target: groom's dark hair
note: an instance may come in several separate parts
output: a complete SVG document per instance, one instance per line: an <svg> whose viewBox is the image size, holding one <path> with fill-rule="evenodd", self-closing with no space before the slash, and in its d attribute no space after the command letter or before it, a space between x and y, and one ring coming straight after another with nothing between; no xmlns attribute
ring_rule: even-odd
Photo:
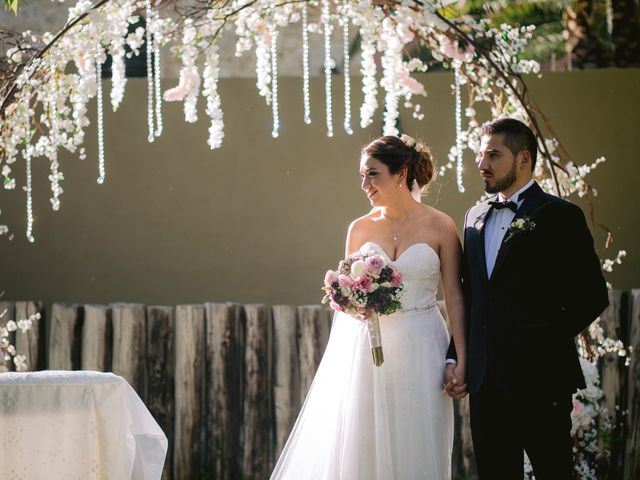
<svg viewBox="0 0 640 480"><path fill-rule="evenodd" d="M512 118L503 118L485 123L480 128L480 136L488 134L504 134L504 143L511 152L515 156L522 151L526 150L530 153L531 159L531 170L533 171L535 167L537 158L537 151L538 151L536 138L533 132L527 125L520 121Z"/></svg>

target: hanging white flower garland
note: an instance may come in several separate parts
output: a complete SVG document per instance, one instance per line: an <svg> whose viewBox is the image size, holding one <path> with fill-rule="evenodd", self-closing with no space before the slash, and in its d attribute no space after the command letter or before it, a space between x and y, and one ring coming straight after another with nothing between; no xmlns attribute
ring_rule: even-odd
<svg viewBox="0 0 640 480"><path fill-rule="evenodd" d="M317 31L323 35L326 125L328 135L333 136L331 35L333 9L341 27L344 64L344 129L351 134L351 95L349 45L349 27L352 22L360 34L363 103L360 108L360 125L364 128L372 124L378 109L378 83L384 90L383 132L387 134L397 134L400 99L404 98L404 107L413 109L414 118L421 119L420 105L412 99L427 94L422 84L410 74L427 68L417 59L404 59L404 49L417 37L432 50L435 59L455 68L456 143L449 155L450 161L442 170L455 169L457 186L462 192L462 151L477 148L477 123L472 105L465 111L469 118L466 131L462 129L460 86L463 81L473 84L475 101L487 101L496 115L508 110L513 117L526 119L528 114L510 80L515 75L539 72L539 66L534 62L517 58L533 31L528 27L514 28L504 25L497 29L471 19L453 29L453 21L440 17L434 5L408 1L389 1L384 7L371 0L318 0L321 11L319 22L310 24L308 2L275 4L266 0L243 4L234 1L205 8L207 22L196 21L188 15L182 19L160 18L158 8L149 0L114 0L103 2L98 9L89 0L83 0L69 10L69 23L88 15L47 48L45 67L39 57L29 60L15 83L14 97L1 107L6 119L0 128L0 139L3 146L0 171L6 190L15 187L11 166L23 145L19 122L10 120L22 98L36 99L49 113L45 132L38 132L30 157L45 155L50 163L51 202L54 210L59 207L62 175L57 158L57 148L62 147L85 158L84 129L89 124L87 103L97 96L99 183L105 180L103 91L99 72L108 52L112 58L111 107L116 110L122 100L126 83L124 68L125 44L136 54L146 38L148 95L147 106L148 140L152 141L162 133L162 101L183 101L186 122L197 121L197 100L201 93L206 98L206 112L211 121L208 143L211 148L219 148L224 137L223 114L218 90L219 52L211 47L224 27L233 26L237 35L236 55L255 49L258 90L272 109L274 137L279 131L277 36L283 26L302 21L303 121L310 124L309 57L309 31ZM172 42L182 61L179 84L161 94L161 46ZM460 47L456 39L463 37L461 27L469 35L485 38L495 45L484 55L477 55L472 46ZM561 174L557 175L565 191L583 194L589 190L582 174ZM128 26L137 22L135 11L143 6L148 26L129 33ZM20 63L20 50L6 52L10 62ZM205 56L202 80L197 65L200 54ZM561 161L543 144L544 154L553 161ZM540 179L546 189L554 185L550 179ZM376 59L381 58L381 78L379 83ZM494 94L498 88L504 89L504 101ZM55 66L58 75L43 74ZM71 61L77 70L71 73L67 67ZM54 36L46 34L42 40L51 42Z"/></svg>

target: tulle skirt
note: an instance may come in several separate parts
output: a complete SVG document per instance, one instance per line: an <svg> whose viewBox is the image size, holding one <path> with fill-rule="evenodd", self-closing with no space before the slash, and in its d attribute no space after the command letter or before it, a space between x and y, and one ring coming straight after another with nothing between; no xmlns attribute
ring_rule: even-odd
<svg viewBox="0 0 640 480"><path fill-rule="evenodd" d="M294 427L272 474L271 480L410 480L415 479L450 480L451 454L453 438L453 401L442 392L445 359L449 338L445 322L438 309L434 307L422 311L381 316L380 321L385 361L379 368L373 365L366 327L362 322L342 313L335 315L328 345Z"/></svg>

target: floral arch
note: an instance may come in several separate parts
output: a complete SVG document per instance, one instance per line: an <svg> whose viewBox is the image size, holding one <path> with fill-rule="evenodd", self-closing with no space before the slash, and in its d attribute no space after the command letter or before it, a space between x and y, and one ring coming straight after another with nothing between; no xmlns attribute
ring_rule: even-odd
<svg viewBox="0 0 640 480"><path fill-rule="evenodd" d="M5 189L15 189L14 168L23 160L26 171L26 237L33 243L31 160L39 155L49 161L52 210L59 210L64 176L57 155L61 148L85 158L85 128L90 124L87 103L96 98L98 139L97 183L107 180L104 143L102 65L112 57L112 86L108 96L114 111L122 103L126 86L125 63L126 55L145 55L147 71L147 136L150 143L163 133L162 101L183 101L186 122L197 122L197 101L204 96L209 125L207 142L211 150L220 147L224 138L224 100L218 92L220 50L217 42L224 31L231 30L236 34L235 55L255 53L257 88L272 113L272 135L277 138L279 129L278 78L278 36L281 29L294 23L299 26L302 54L300 60L304 106L302 121L310 124L309 79L309 34L317 33L324 38L324 128L330 137L338 127L351 134L355 123L364 128L372 123L375 115L383 115L383 134L398 134L397 123L400 107L411 110L415 118L422 118L420 98L427 94L424 86L411 74L428 70L437 64L453 71L456 141L440 174L454 173L459 191L464 191L462 175L464 149L476 150L479 144L476 104L487 103L493 117L510 116L528 123L537 135L543 162L539 161L534 174L544 189L562 196L576 194L589 200L596 193L584 177L605 158L599 158L590 165L577 165L555 137L552 126L529 93L524 75L541 73L538 63L519 57L532 32L532 27L492 26L487 21L453 17L446 3L414 0L216 0L80 0L69 10L67 24L57 33L37 37L28 32L10 35L4 32L6 42L11 45L4 61L0 89L0 171ZM582 342L582 355L595 359L609 350L625 356L624 345L606 337L596 321L589 341ZM178 86L162 92L159 73L163 53L169 50L182 61ZM344 55L342 78L332 75L331 36L342 39ZM350 36L355 30L361 42L361 63L359 72L349 71ZM360 73L364 103L351 107L351 74ZM344 99L333 99L332 82L344 81ZM333 117L332 104L343 100L345 116L339 120ZM607 271L625 255L622 250L615 259L602 261ZM141 14L145 19L145 27L131 28ZM467 106L463 111L462 86L467 92ZM8 227L0 224L0 234L7 233ZM384 95L383 105L378 104L379 91ZM596 407L600 397L589 399ZM426 49L429 58L419 54Z"/></svg>

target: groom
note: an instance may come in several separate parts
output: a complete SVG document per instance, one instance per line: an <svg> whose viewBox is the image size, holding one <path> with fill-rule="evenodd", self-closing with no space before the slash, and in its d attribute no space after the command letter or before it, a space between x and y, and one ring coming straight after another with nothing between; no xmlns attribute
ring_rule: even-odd
<svg viewBox="0 0 640 480"><path fill-rule="evenodd" d="M528 454L537 480L574 479L571 436L572 394L585 384L573 338L587 327L608 305L607 289L584 216L579 207L543 191L532 178L537 156L537 141L531 129L518 120L506 118L484 124L481 128L481 144L476 161L487 193L497 195L469 209L465 217L463 271L467 322L468 360L466 381L455 378L454 365L446 365L445 390L453 397L460 398L469 392L471 429L480 480L521 480L523 476L523 450ZM455 347L452 339L446 362L454 363Z"/></svg>

